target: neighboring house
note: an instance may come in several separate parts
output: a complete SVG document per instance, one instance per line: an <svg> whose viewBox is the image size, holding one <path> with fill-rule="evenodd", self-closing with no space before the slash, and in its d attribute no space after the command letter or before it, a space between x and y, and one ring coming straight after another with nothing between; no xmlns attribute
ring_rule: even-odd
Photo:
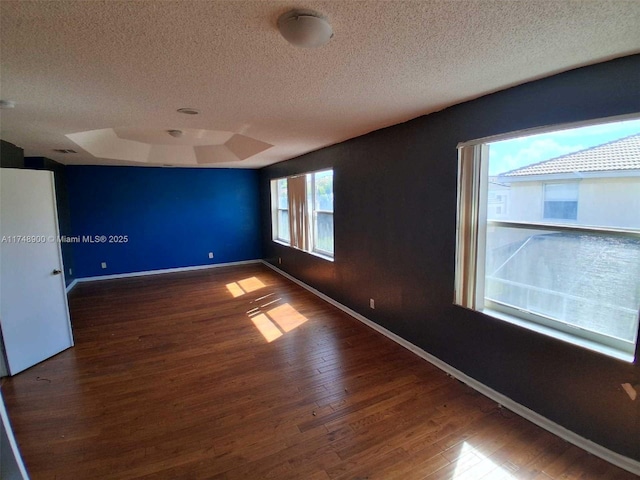
<svg viewBox="0 0 640 480"><path fill-rule="evenodd" d="M494 301L524 309L588 330L633 343L637 332L638 311L640 292L637 282L640 277L640 239L633 235L615 236L563 229L560 225L557 230L510 228L498 222L536 223L640 229L640 133L628 137L524 167L489 178L487 209L488 219L498 223L488 223L485 296Z"/></svg>
<svg viewBox="0 0 640 480"><path fill-rule="evenodd" d="M487 205L487 214L489 218L502 219L507 219L509 214L509 200L510 184L503 181L499 176L489 176L488 180L489 182Z"/></svg>
<svg viewBox="0 0 640 480"><path fill-rule="evenodd" d="M552 222L613 227L640 228L640 133L628 137L517 169L490 178L489 195L489 218L530 222ZM502 197L502 203L495 201L496 196ZM492 208L492 197L495 204Z"/></svg>

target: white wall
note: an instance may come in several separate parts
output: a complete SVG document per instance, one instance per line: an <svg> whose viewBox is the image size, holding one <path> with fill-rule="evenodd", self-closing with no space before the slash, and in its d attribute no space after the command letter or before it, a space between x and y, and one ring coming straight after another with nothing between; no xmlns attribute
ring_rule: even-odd
<svg viewBox="0 0 640 480"><path fill-rule="evenodd" d="M640 228L640 177L630 178L590 179L580 181L578 207L578 223L588 225L594 225L618 227L629 227Z"/></svg>
<svg viewBox="0 0 640 480"><path fill-rule="evenodd" d="M578 211L577 220L558 220L559 223L574 223L582 225L593 225L611 227L627 227L640 228L640 177L630 177L628 178L599 178L583 179L578 181ZM543 218L544 206L544 181L534 181L532 182L512 182L509 190L507 216L499 219L506 220L534 222L550 222Z"/></svg>

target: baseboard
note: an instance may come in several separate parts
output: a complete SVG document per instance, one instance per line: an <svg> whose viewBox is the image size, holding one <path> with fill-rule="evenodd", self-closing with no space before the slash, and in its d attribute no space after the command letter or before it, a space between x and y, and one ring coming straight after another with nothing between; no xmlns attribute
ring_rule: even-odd
<svg viewBox="0 0 640 480"><path fill-rule="evenodd" d="M640 474L640 462L612 451L565 428L478 381L428 353L422 349L324 294L266 261L262 260L263 264L327 302L358 320L364 324L397 343L428 362L482 394L513 412L563 439L608 462L639 476Z"/></svg>
<svg viewBox="0 0 640 480"><path fill-rule="evenodd" d="M172 273L202 270L222 267L261 263L263 260L245 260L247 261L242 261L222 263L207 265L205 265L182 267L136 272L127 273L96 276L77 278L67 287L67 291L70 291L72 287L78 282L91 282L96 281L118 279L136 277Z"/></svg>
<svg viewBox="0 0 640 480"><path fill-rule="evenodd" d="M74 279L67 287L66 285L66 291L67 295L77 284L78 282L78 279Z"/></svg>

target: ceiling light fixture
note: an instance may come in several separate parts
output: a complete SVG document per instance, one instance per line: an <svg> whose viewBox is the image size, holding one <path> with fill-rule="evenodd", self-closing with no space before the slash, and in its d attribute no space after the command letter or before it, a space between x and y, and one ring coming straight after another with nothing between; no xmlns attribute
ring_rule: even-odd
<svg viewBox="0 0 640 480"><path fill-rule="evenodd" d="M199 111L193 108L179 108L177 111L177 112L189 115L195 115L199 114Z"/></svg>
<svg viewBox="0 0 640 480"><path fill-rule="evenodd" d="M0 108L3 109L10 109L14 108L16 104L14 101L6 100L0 100Z"/></svg>
<svg viewBox="0 0 640 480"><path fill-rule="evenodd" d="M312 48L319 47L326 44L333 36L333 31L331 26L325 17L319 13L311 10L295 9L281 15L278 19L277 26L282 36L292 45L304 48Z"/></svg>
<svg viewBox="0 0 640 480"><path fill-rule="evenodd" d="M171 130L167 130L167 133L171 136L177 138L179 138L183 136L184 132L180 130L172 129Z"/></svg>

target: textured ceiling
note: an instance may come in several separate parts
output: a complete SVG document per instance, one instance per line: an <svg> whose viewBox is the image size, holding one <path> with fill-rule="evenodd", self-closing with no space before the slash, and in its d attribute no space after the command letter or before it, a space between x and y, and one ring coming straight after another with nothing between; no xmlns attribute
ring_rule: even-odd
<svg viewBox="0 0 640 480"><path fill-rule="evenodd" d="M136 164L130 161L96 158L65 135L96 130L130 131L151 138L169 129L229 132L273 146L264 150L245 145L235 145L245 158L204 164L220 167L257 167L280 161L513 85L591 63L640 52L640 0L402 1L307 1L300 3L273 1L106 1L1 1L0 98L17 101L17 108L0 110L1 138L24 148L27 156L47 156L63 163ZM295 49L280 36L275 26L278 16L294 6L319 10L331 20L335 36L326 46L316 49ZM190 116L175 113L180 106L200 109L201 115ZM62 155L52 151L58 148L75 149L79 153Z"/></svg>

